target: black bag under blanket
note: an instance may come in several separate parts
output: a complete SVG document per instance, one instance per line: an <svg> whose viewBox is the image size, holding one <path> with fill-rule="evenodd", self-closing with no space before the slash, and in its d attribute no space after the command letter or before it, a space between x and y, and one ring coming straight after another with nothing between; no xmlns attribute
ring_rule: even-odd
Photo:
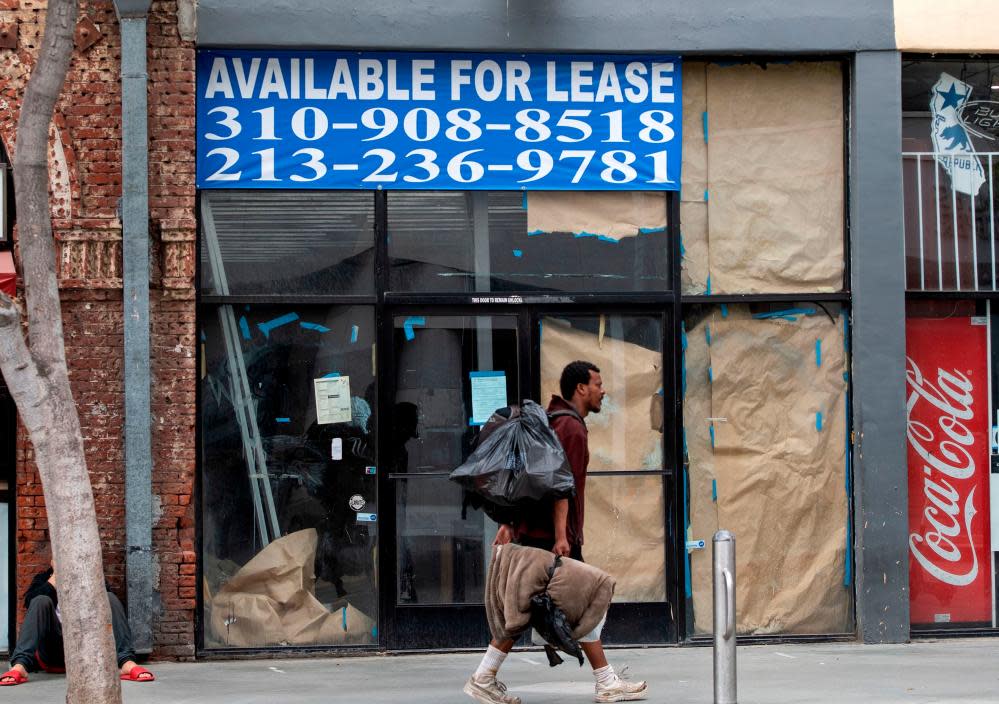
<svg viewBox="0 0 999 704"><path fill-rule="evenodd" d="M557 437L549 425L547 414L541 406L531 400L525 400L517 413L512 411L507 418L497 412L490 418L482 432L477 446L465 462L450 473L450 478L469 491L483 498L487 504L508 508L530 505L547 498L568 498L574 494L574 481L570 465Z"/></svg>

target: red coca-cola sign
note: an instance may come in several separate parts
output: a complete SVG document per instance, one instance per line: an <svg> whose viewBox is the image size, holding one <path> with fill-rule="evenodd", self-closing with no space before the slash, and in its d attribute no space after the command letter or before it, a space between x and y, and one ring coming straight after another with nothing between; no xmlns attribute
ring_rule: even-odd
<svg viewBox="0 0 999 704"><path fill-rule="evenodd" d="M907 320L907 413L911 621L915 624L966 623L992 622L989 484L987 326L973 324L969 316L944 319L916 318Z"/></svg>

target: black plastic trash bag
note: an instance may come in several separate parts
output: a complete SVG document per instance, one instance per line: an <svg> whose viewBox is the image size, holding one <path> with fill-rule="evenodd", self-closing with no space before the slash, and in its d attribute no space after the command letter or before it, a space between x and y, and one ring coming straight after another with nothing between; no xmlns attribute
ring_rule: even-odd
<svg viewBox="0 0 999 704"><path fill-rule="evenodd" d="M477 446L465 462L450 473L450 478L468 491L481 497L486 511L495 518L490 508L517 509L550 498L568 498L574 494L574 481L570 465L558 439L548 422L548 417L543 408L533 401L525 400L520 408L511 407L494 413L483 429ZM497 513L509 514L502 510Z"/></svg>

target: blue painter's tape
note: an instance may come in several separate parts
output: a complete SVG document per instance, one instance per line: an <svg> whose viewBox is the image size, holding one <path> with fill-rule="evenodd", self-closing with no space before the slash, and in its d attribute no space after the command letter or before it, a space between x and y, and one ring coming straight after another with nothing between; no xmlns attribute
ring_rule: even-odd
<svg viewBox="0 0 999 704"><path fill-rule="evenodd" d="M513 252L513 256L519 258L523 256L523 254L522 250L518 249L514 249Z"/></svg>
<svg viewBox="0 0 999 704"><path fill-rule="evenodd" d="M359 328L357 325L353 325L351 331L351 335L350 340L351 344L356 344L358 340Z"/></svg>
<svg viewBox="0 0 999 704"><path fill-rule="evenodd" d="M269 335L272 330L300 319L297 313L289 313L264 323L258 323L257 326L265 336L265 337L269 339Z"/></svg>
<svg viewBox="0 0 999 704"><path fill-rule="evenodd" d="M345 607L341 610L342 612L342 626L344 631L347 631L348 625L347 627L347 622L346 607Z"/></svg>
<svg viewBox="0 0 999 704"><path fill-rule="evenodd" d="M723 318L727 318L728 314L728 308L726 304L720 304L721 313Z"/></svg>
<svg viewBox="0 0 999 704"><path fill-rule="evenodd" d="M708 112L704 111L702 114L703 138L706 145L709 140L709 134L708 127L709 123L708 116Z"/></svg>
<svg viewBox="0 0 999 704"><path fill-rule="evenodd" d="M249 325L247 320L245 316L241 316L239 321L239 325L243 338L247 340L251 340L251 334Z"/></svg>
<svg viewBox="0 0 999 704"><path fill-rule="evenodd" d="M528 194L525 190L523 193L522 202L522 208L525 210L529 209L528 208Z"/></svg>
<svg viewBox="0 0 999 704"><path fill-rule="evenodd" d="M340 377L340 373L338 372L331 372L325 375L321 378L336 378Z"/></svg>
<svg viewBox="0 0 999 704"><path fill-rule="evenodd" d="M713 382L713 369L709 365L708 370L708 374L709 382Z"/></svg>
<svg viewBox="0 0 999 704"><path fill-rule="evenodd" d="M666 228L662 227L639 227L639 234L654 234L664 232Z"/></svg>
<svg viewBox="0 0 999 704"><path fill-rule="evenodd" d="M287 417L279 417L274 420L278 423L286 424L291 422L291 419Z"/></svg>
<svg viewBox="0 0 999 704"><path fill-rule="evenodd" d="M330 332L330 328L317 323L312 323L302 321L304 322L300 322L300 327L322 333Z"/></svg>
<svg viewBox="0 0 999 704"><path fill-rule="evenodd" d="M378 633L377 628L377 626L373 626L371 631L372 635L373 638L377 638Z"/></svg>
<svg viewBox="0 0 999 704"><path fill-rule="evenodd" d="M537 229L539 230L530 231L526 234L529 236L537 236L545 234L544 230Z"/></svg>
<svg viewBox="0 0 999 704"><path fill-rule="evenodd" d="M711 344L711 335L710 326L706 324L705 329L705 335L706 343L709 347Z"/></svg>
<svg viewBox="0 0 999 704"><path fill-rule="evenodd" d="M713 502L717 502L717 481L713 479L712 482L712 500Z"/></svg>
<svg viewBox="0 0 999 704"><path fill-rule="evenodd" d="M412 316L407 318L403 325L405 337L407 341L412 341L415 337L414 326L426 326L425 318L421 316Z"/></svg>
<svg viewBox="0 0 999 704"><path fill-rule="evenodd" d="M712 291L711 277L709 275L706 280L706 295L711 295Z"/></svg>
<svg viewBox="0 0 999 704"><path fill-rule="evenodd" d="M821 367L822 360L821 345L821 339L816 339L815 348L816 366Z"/></svg>
<svg viewBox="0 0 999 704"><path fill-rule="evenodd" d="M595 233L591 233L583 231L585 232L574 233L574 238L595 238L599 241L607 242L615 244L620 244L619 240L610 237L605 235Z"/></svg>
<svg viewBox="0 0 999 704"><path fill-rule="evenodd" d="M709 427L710 443L712 448L716 447L715 446L715 429L712 423Z"/></svg>
<svg viewBox="0 0 999 704"><path fill-rule="evenodd" d="M475 371L469 372L470 378L477 378L500 377L505 377L505 371L494 371L490 370L488 371Z"/></svg>
<svg viewBox="0 0 999 704"><path fill-rule="evenodd" d="M685 456L688 452L686 430L684 427L682 430L682 439L683 449Z"/></svg>
<svg viewBox="0 0 999 704"><path fill-rule="evenodd" d="M798 315L813 315L817 311L813 308L791 308L789 309L781 310L755 314L751 317L755 319L783 319L792 322L796 322Z"/></svg>
<svg viewBox="0 0 999 704"><path fill-rule="evenodd" d="M822 430L822 424L823 420L821 412L817 412L815 422L817 432Z"/></svg>
<svg viewBox="0 0 999 704"><path fill-rule="evenodd" d="M682 231L679 235L679 244L680 254L681 258L685 256L686 251L683 242L683 240Z"/></svg>
<svg viewBox="0 0 999 704"><path fill-rule="evenodd" d="M703 199L706 202L710 201L709 200L709 192L706 188L704 192Z"/></svg>

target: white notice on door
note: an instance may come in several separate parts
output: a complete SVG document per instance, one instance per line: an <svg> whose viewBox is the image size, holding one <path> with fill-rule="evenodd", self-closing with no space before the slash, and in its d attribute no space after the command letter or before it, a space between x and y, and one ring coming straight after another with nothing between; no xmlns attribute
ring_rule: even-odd
<svg viewBox="0 0 999 704"><path fill-rule="evenodd" d="M351 410L349 377L344 375L337 377L314 379L317 417L317 424L346 423L352 420Z"/></svg>

